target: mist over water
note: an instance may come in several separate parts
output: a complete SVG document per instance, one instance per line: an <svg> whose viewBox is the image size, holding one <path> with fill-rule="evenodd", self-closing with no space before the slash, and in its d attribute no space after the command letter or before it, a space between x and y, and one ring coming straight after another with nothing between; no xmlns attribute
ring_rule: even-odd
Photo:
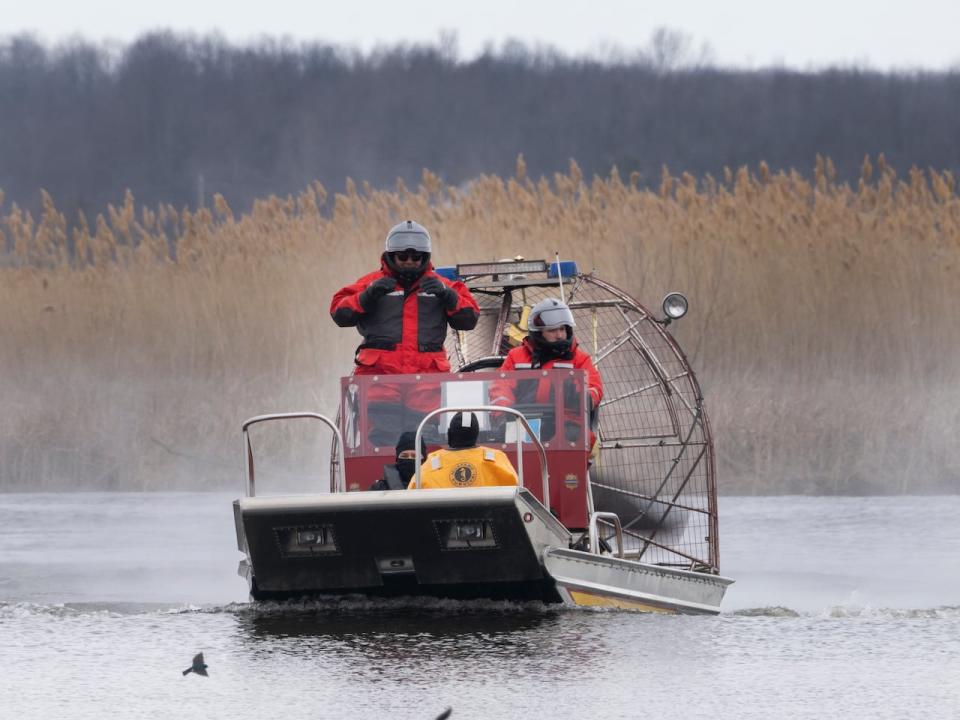
<svg viewBox="0 0 960 720"><path fill-rule="evenodd" d="M920 609L960 604L960 525L955 521L960 511L960 497L950 497L782 498L720 498L720 545L721 571L737 580L725 598L724 609L731 610L754 607L785 606L800 612L815 613L837 608L875 608Z"/></svg>
<svg viewBox="0 0 960 720"><path fill-rule="evenodd" d="M718 617L675 617L484 601L325 599L283 603L247 603L245 582L238 576L230 493L0 495L0 659L6 667L3 716L22 718L93 718L121 705L126 717L241 718L280 716L431 718L450 705L456 718L510 717L544 710L574 717L724 718L823 717L825 713L854 718L948 717L960 704L960 583L956 557L960 498L720 498L721 569L734 580ZM210 678L180 675L197 651L204 651Z"/></svg>

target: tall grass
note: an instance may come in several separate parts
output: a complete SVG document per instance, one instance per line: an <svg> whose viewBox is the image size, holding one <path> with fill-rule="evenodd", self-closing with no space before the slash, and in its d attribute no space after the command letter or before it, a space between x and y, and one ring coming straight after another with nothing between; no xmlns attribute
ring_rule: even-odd
<svg viewBox="0 0 960 720"><path fill-rule="evenodd" d="M240 482L239 423L246 415L293 408L335 409L338 376L349 372L357 333L335 327L326 312L333 291L376 266L386 228L407 216L423 222L433 233L437 265L510 256L549 257L556 250L655 307L665 290L681 289L691 297L692 313L673 327L701 377L718 442L719 484L724 492L923 492L959 490L960 375L952 367L960 342L960 199L951 173L913 169L902 180L881 158L866 161L857 187L836 182L830 161L819 158L811 175L742 168L718 178L664 173L657 188L641 187L637 175L584 178L576 164L551 178L528 178L521 157L513 178L484 176L457 188L425 170L419 187L380 191L348 181L343 192L331 194L317 182L294 197L264 199L238 217L219 196L210 209L138 208L131 194L98 218L69 224L47 195L40 218L0 203L0 248L7 248L0 272L0 455L0 488L205 488Z"/></svg>

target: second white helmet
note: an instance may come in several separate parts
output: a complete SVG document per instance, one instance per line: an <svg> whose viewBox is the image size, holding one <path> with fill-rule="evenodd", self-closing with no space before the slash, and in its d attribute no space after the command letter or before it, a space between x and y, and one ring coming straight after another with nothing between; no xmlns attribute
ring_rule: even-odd
<svg viewBox="0 0 960 720"><path fill-rule="evenodd" d="M532 308L528 320L528 332L540 332L544 330L560 328L566 326L571 328L575 327L574 317L569 307L563 302L554 298L549 298L538 303Z"/></svg>

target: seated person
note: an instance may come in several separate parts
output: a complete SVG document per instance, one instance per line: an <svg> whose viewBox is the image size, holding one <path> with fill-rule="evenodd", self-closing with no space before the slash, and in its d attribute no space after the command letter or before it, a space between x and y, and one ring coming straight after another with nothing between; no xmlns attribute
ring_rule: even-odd
<svg viewBox="0 0 960 720"><path fill-rule="evenodd" d="M371 485L370 490L398 490L406 488L414 474L416 469L415 432L409 431L401 434L396 445L395 464L384 465L383 476ZM421 437L421 450L420 457L422 461L426 456L426 445Z"/></svg>
<svg viewBox="0 0 960 720"><path fill-rule="evenodd" d="M535 305L529 314L527 325L528 333L520 346L510 350L501 366L501 371L562 368L583 369L587 374L589 413L592 427L603 395L602 380L589 355L578 347L574 334L575 322L570 308L558 299L549 298ZM551 382L532 380L498 380L490 384L490 404L511 407L516 403L553 403L553 386ZM564 406L571 416L564 421L567 440L578 435L579 430L573 417L582 411L573 391L572 383L564 383ZM552 418L546 419L541 432L541 439L550 440L554 434ZM501 414L497 421L503 422L506 418ZM595 439L591 431L591 447Z"/></svg>
<svg viewBox="0 0 960 720"><path fill-rule="evenodd" d="M469 425L464 426L464 413L457 413L451 421L447 435L449 448L436 451L430 454L421 469L421 488L447 488L493 486L514 486L518 484L518 478L515 470L507 457L502 451L477 445L480 424L475 414L469 413ZM408 489L416 489L415 478L410 481Z"/></svg>

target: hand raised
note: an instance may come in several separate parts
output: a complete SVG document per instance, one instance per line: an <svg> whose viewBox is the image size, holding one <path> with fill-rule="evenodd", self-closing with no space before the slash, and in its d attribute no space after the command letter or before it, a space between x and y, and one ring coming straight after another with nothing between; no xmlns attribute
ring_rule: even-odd
<svg viewBox="0 0 960 720"><path fill-rule="evenodd" d="M371 310L381 298L388 293L393 291L397 284L394 278L385 276L378 279L371 283L359 296L359 301L362 308L366 311Z"/></svg>
<svg viewBox="0 0 960 720"><path fill-rule="evenodd" d="M446 285L438 278L434 276L426 276L421 279L420 284L420 288L422 292L435 295L444 305L448 309L452 309L456 306L458 298L456 292Z"/></svg>

